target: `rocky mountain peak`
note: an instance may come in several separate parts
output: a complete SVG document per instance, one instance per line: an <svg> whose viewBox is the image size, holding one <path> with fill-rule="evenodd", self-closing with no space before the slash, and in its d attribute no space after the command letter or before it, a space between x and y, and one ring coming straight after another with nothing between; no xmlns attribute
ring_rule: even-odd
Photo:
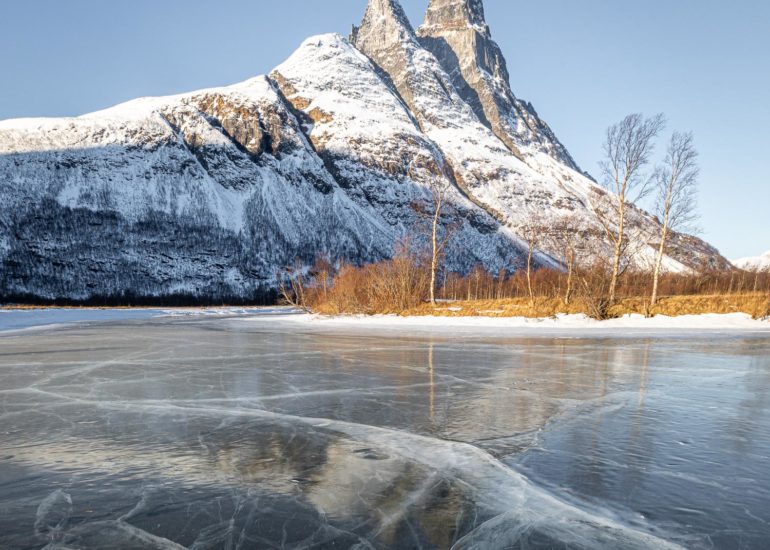
<svg viewBox="0 0 770 550"><path fill-rule="evenodd" d="M505 59L499 46L492 38L485 19L482 0L431 0L426 15L424 24L416 30L420 43L436 57L446 72L452 76L454 86L484 124L492 130L514 155L531 164L535 158L544 153L553 159L559 165L580 172L578 166L547 124L538 116L529 104L516 98L510 87L510 77Z"/></svg>
<svg viewBox="0 0 770 550"><path fill-rule="evenodd" d="M483 4L482 0L431 0L426 15L423 27L440 27L446 29L463 29L472 28L486 35L490 33L486 23Z"/></svg>
<svg viewBox="0 0 770 550"><path fill-rule="evenodd" d="M354 26L350 39L351 43L356 44L371 42L389 43L400 42L416 38L414 30L398 0L370 0L362 22L360 26Z"/></svg>
<svg viewBox="0 0 770 550"><path fill-rule="evenodd" d="M414 112L416 106L414 102L415 57L421 49L414 30L398 0L370 0L361 24L353 29L350 40L354 47L368 57L379 71L381 76ZM419 113L414 113L419 119ZM447 86L451 85L447 80Z"/></svg>

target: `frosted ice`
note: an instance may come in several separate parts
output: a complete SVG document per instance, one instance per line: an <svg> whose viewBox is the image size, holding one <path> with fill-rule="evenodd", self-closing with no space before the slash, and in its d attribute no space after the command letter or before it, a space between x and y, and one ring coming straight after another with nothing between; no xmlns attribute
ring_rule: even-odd
<svg viewBox="0 0 770 550"><path fill-rule="evenodd" d="M118 319L103 311L103 321L74 322L63 312L55 330L0 333L0 545L4 548L145 548L276 547L459 548L765 548L770 538L770 476L764 460L770 450L770 408L764 396L770 388L770 337L733 317L684 323L677 332L662 325L645 333L607 333L579 324L555 334L530 328L435 325L430 329L401 324L402 331L382 330L392 319L326 323L278 309L261 312L223 309L166 311L152 318ZM709 322L721 329L703 332Z"/></svg>

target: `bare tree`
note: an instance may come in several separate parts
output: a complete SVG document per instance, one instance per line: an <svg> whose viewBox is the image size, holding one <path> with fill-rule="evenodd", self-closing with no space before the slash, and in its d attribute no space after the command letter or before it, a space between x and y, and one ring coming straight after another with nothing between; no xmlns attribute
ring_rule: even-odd
<svg viewBox="0 0 770 550"><path fill-rule="evenodd" d="M534 307L534 291L532 283L532 276L534 256L544 237L545 223L540 215L531 215L526 223L519 228L520 235L525 241L527 245L526 270L526 280L530 303L530 307Z"/></svg>
<svg viewBox="0 0 770 550"><path fill-rule="evenodd" d="M286 269L284 271L277 274L279 292L285 304L310 312L310 309L307 303L306 296L304 274L304 268L298 259L294 266Z"/></svg>
<svg viewBox="0 0 770 550"><path fill-rule="evenodd" d="M412 208L423 218L430 221L431 264L429 290L430 303L436 305L436 296L437 276L441 255L449 240L449 235L452 227L445 227L443 238L439 237L443 209L446 205L447 194L452 184L440 166L433 164L437 171L430 170L428 176L428 183L431 206L429 210L420 202L413 203ZM415 158L410 163L406 174L414 181L418 181L417 175L433 163L435 163L435 159Z"/></svg>
<svg viewBox="0 0 770 550"><path fill-rule="evenodd" d="M562 257L562 262L567 272L567 276L566 287L563 300L565 305L569 307L574 291L574 281L575 271L578 261L578 246L582 238L579 230L580 226L580 219L575 213L562 216L557 225L561 247Z"/></svg>
<svg viewBox="0 0 770 550"><path fill-rule="evenodd" d="M697 164L698 154L695 148L693 134L674 132L669 143L666 156L662 164L655 173L656 208L661 224L660 242L653 273L653 285L650 308L657 304L660 273L668 239L672 231L680 231L690 227L697 217L696 209L697 187L699 168Z"/></svg>
<svg viewBox="0 0 770 550"><path fill-rule="evenodd" d="M436 291L436 276L438 268L439 257L446 243L446 240L440 243L438 233L442 209L444 205L447 192L449 188L449 182L446 178L437 177L432 178L430 188L432 197L433 209L433 213L431 231L431 244L432 248L431 261L430 290L430 301L434 306L436 303L435 295Z"/></svg>
<svg viewBox="0 0 770 550"><path fill-rule="evenodd" d="M600 164L603 176L603 185L612 194L606 209L594 208L613 248L613 258L609 288L609 304L614 303L621 270L621 263L627 250L627 214L629 206L646 195L649 190L650 179L644 171L654 150L654 140L666 124L662 113L648 119L640 114L633 114L607 129L604 147L605 158Z"/></svg>

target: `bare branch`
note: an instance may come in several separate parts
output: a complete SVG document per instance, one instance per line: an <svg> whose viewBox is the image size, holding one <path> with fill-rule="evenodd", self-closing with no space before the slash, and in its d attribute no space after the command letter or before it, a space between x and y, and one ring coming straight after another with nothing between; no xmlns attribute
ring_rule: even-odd
<svg viewBox="0 0 770 550"><path fill-rule="evenodd" d="M650 305L655 306L657 299L659 278L670 232L691 229L697 217L697 185L699 173L698 158L692 133L673 132L663 164L655 171L656 210L661 223L660 241L653 274L653 287Z"/></svg>
<svg viewBox="0 0 770 550"><path fill-rule="evenodd" d="M647 166L654 151L654 141L665 125L665 117L661 114L646 119L640 114L631 114L607 130L604 146L605 159L600 163L603 177L603 186L613 195L608 198L609 205L605 209L600 206L593 208L614 246L614 257L612 271L612 277L609 288L609 302L614 302L619 278L627 266L622 265L629 256L626 254L630 241L627 234L627 212L629 205L645 196L650 190L651 177L644 171Z"/></svg>
<svg viewBox="0 0 770 550"><path fill-rule="evenodd" d="M692 229L692 225L697 219L697 186L700 170L697 163L699 155L694 146L694 138L692 133L686 133L674 132L671 138L665 159L655 172L656 213L662 222L668 219L668 226L671 231L687 231Z"/></svg>

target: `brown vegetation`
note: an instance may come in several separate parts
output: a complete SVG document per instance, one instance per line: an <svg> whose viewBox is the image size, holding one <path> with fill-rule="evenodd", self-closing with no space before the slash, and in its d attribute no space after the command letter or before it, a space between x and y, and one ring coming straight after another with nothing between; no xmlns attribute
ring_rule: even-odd
<svg viewBox="0 0 770 550"><path fill-rule="evenodd" d="M372 314L377 313L400 313L414 308L429 299L430 283L430 269L420 262L416 262L407 245L402 245L393 259L360 267L344 264L324 282L316 283L309 289L307 306L318 312L329 314L356 313Z"/></svg>
<svg viewBox="0 0 770 550"><path fill-rule="evenodd" d="M709 313L745 313L759 319L770 316L770 294L750 293L746 294L673 296L660 298L651 311L645 298L626 298L609 308L608 317L616 317L628 314L676 316ZM591 314L591 303L579 299L566 306L561 298L539 298L532 307L528 297L496 300L463 301L448 303L434 307L427 304L402 312L403 315L426 316L462 316L525 317L542 318L567 313L578 313Z"/></svg>
<svg viewBox="0 0 770 550"><path fill-rule="evenodd" d="M660 297L654 307L650 303L651 274L646 272L626 272L619 281L614 304L607 300L612 272L605 266L583 269L575 267L570 270L545 269L493 274L478 267L465 276L454 273L443 273L436 295L438 303L430 304L431 257L418 255L402 244L393 259L360 267L344 264L335 269L327 259L319 260L310 272L283 286L287 302L323 314L380 314L466 316L470 315L544 317L565 313L583 313L595 318L611 318L630 313L649 315L675 315L743 312L758 318L770 317L770 272L710 271L690 275L661 274L658 283Z"/></svg>

